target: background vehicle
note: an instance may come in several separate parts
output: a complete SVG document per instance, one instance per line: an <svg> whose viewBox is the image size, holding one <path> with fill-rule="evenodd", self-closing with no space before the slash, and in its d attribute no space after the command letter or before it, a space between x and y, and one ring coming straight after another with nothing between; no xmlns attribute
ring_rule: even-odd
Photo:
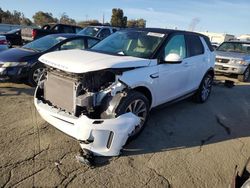
<svg viewBox="0 0 250 188"><path fill-rule="evenodd" d="M225 42L220 45L216 50L216 58L215 69L216 73L218 73L226 75L236 75L238 76L238 80L243 82L248 80L250 72L250 42L238 41L228 41L230 42Z"/></svg>
<svg viewBox="0 0 250 188"><path fill-rule="evenodd" d="M27 41L31 41L39 38L50 34L63 33L78 33L82 28L78 26L69 25L63 24L46 24L48 25L44 25L41 29L35 28L25 28L21 30L22 39Z"/></svg>
<svg viewBox="0 0 250 188"><path fill-rule="evenodd" d="M22 44L21 29L15 29L10 31L9 31L5 33L0 33L0 35L1 35L5 36L9 46L10 47L14 46L12 45L17 45L21 46Z"/></svg>
<svg viewBox="0 0 250 188"><path fill-rule="evenodd" d="M94 46L90 50L80 51L74 50L62 52L56 52L48 53L40 57L39 60L48 66L47 73L42 77L37 88L35 96L35 105L41 116L51 124L60 130L80 141L81 147L90 151L97 155L111 156L119 154L121 147L125 144L128 137L135 138L143 129L148 117L150 109L160 105L181 99L193 95L196 101L202 103L206 101L210 96L214 73L213 71L215 56L210 42L207 36L195 33L175 30L157 29L145 28L147 29L130 29L118 31L100 42ZM56 108L61 109L58 114Z"/></svg>
<svg viewBox="0 0 250 188"><path fill-rule="evenodd" d="M79 34L89 36L96 37L102 39L103 39L112 34L113 33L114 33L118 30L120 29L118 28L107 26L87 26L89 27L85 27L84 29L77 33Z"/></svg>
<svg viewBox="0 0 250 188"><path fill-rule="evenodd" d="M29 83L33 86L36 85L44 69L43 64L39 63L38 58L43 54L53 51L61 50L78 49L85 49L91 47L99 41L99 39L92 37L84 36L73 34L54 34L52 35L48 35L27 44L20 48L13 48L0 53L0 78L7 80L8 79L15 80L19 80L22 78L28 78Z"/></svg>
<svg viewBox="0 0 250 188"><path fill-rule="evenodd" d="M5 36L0 35L0 52L4 50L8 49L8 43Z"/></svg>

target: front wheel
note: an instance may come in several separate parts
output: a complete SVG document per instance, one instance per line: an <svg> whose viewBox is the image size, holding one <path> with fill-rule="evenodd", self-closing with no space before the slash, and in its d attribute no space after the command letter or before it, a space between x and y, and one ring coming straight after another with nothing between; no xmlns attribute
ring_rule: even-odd
<svg viewBox="0 0 250 188"><path fill-rule="evenodd" d="M248 80L250 73L250 66L248 66L243 75L238 75L238 80L242 82L246 82Z"/></svg>
<svg viewBox="0 0 250 188"><path fill-rule="evenodd" d="M29 84L33 87L35 87L38 83L39 80L41 76L44 72L45 68L41 63L37 63L37 64L33 66L29 72L29 76L28 78Z"/></svg>
<svg viewBox="0 0 250 188"><path fill-rule="evenodd" d="M194 97L195 101L199 103L203 103L207 101L211 93L213 81L213 76L210 74L206 74L203 79Z"/></svg>

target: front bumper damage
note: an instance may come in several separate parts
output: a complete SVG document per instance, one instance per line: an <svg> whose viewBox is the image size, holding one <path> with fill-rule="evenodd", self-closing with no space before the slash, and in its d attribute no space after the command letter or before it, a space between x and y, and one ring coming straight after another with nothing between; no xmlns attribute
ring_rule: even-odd
<svg viewBox="0 0 250 188"><path fill-rule="evenodd" d="M116 118L110 119L91 119L84 115L82 115L78 118L72 115L70 115L56 108L44 103L40 100L35 97L34 100L35 106L42 118L55 127L63 132L79 141L82 149L86 149L92 152L96 156L116 156L120 154L120 151L125 144L129 136L135 128L140 122L140 118L132 113L127 113L120 116Z"/></svg>

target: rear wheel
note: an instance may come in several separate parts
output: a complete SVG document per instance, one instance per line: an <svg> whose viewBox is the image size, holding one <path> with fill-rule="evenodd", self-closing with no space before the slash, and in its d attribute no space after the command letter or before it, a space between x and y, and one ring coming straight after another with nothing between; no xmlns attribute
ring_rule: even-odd
<svg viewBox="0 0 250 188"><path fill-rule="evenodd" d="M204 103L209 97L211 93L213 81L213 76L210 74L206 74L203 79L194 97L196 102L200 103Z"/></svg>
<svg viewBox="0 0 250 188"><path fill-rule="evenodd" d="M238 75L238 80L242 82L246 82L248 80L250 73L250 67L247 67L247 68L244 73L243 75Z"/></svg>
<svg viewBox="0 0 250 188"><path fill-rule="evenodd" d="M38 63L32 67L29 73L29 75L28 80L30 85L34 87L36 86L41 76L44 72L45 68L41 63Z"/></svg>

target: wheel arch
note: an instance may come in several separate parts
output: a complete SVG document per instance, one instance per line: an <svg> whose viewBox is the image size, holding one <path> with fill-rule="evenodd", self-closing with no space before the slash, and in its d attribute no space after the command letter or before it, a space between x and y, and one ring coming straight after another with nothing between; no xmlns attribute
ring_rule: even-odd
<svg viewBox="0 0 250 188"><path fill-rule="evenodd" d="M132 89L143 94L144 96L145 94L145 97L149 100L150 108L152 106L153 98L152 94L149 88L148 88L144 86L138 86Z"/></svg>

